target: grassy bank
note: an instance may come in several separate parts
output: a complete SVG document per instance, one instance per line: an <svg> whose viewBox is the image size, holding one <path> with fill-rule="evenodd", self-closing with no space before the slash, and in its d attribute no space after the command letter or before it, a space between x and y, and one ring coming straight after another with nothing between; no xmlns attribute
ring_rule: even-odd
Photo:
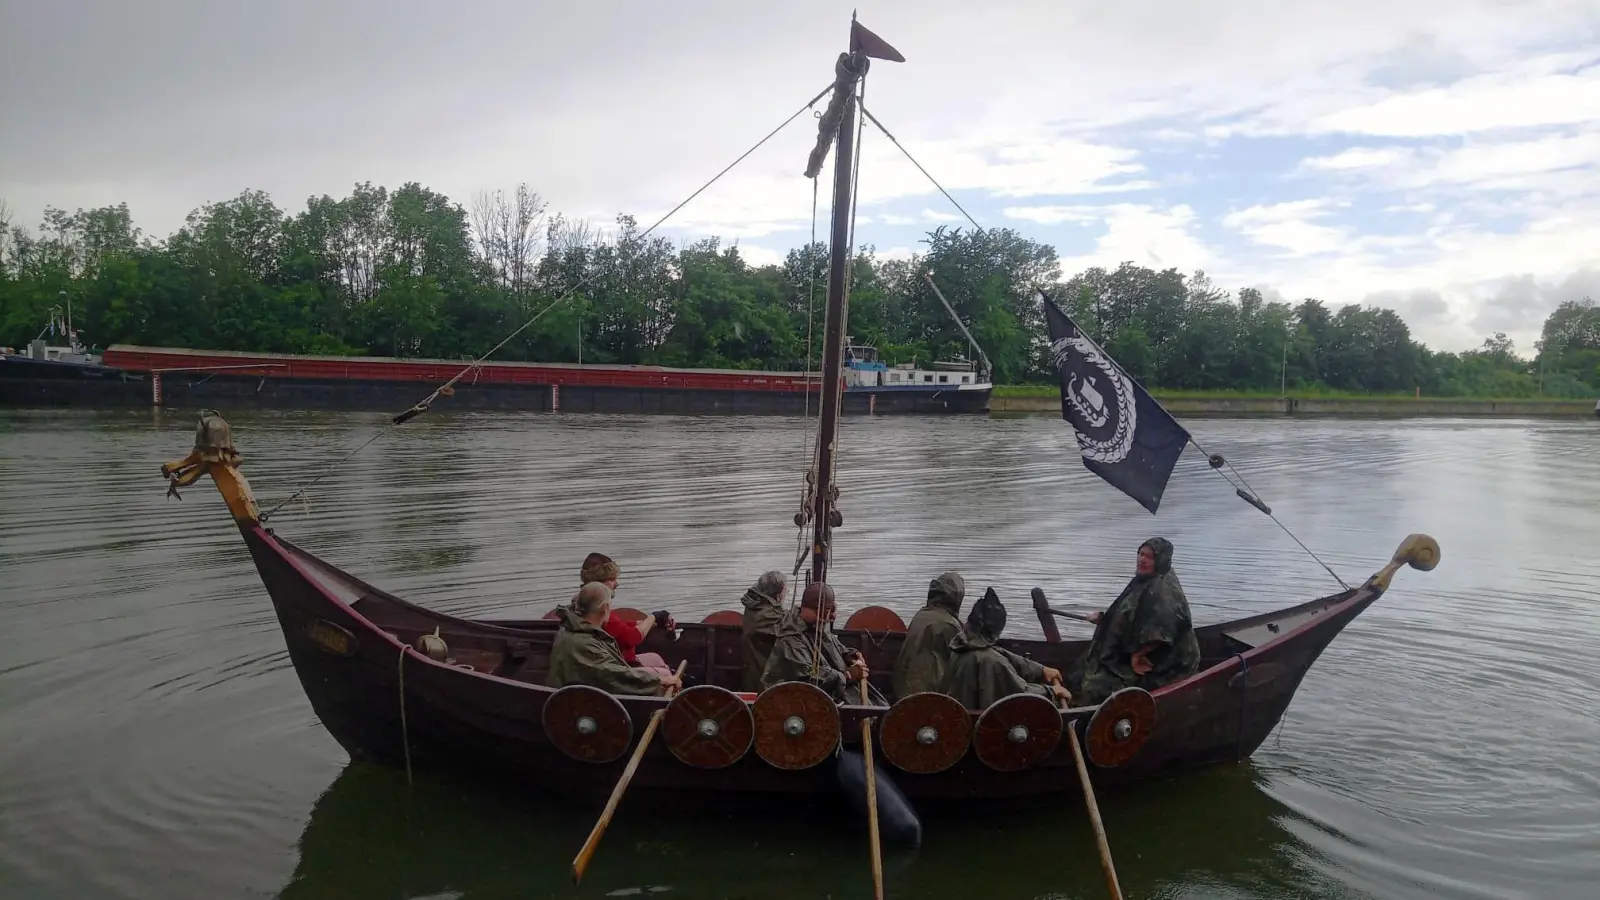
<svg viewBox="0 0 1600 900"><path fill-rule="evenodd" d="M1286 396L1277 391L1177 390L1156 388L1150 391L1153 396L1160 399L1203 401L1254 400L1278 400ZM1371 393L1312 388L1292 388L1286 393L1289 398L1312 400L1392 401L1414 400L1418 398L1413 393ZM1437 396L1425 394L1419 399L1475 402L1572 404L1581 401L1585 398L1462 396ZM1059 398L1059 389L1056 385L1042 384L1023 384L1019 385L999 385L994 388L993 396L999 398Z"/></svg>
<svg viewBox="0 0 1600 900"><path fill-rule="evenodd" d="M1178 416L1238 416L1463 417L1584 418L1595 416L1595 400L1587 400L1417 397L1403 394L1386 396L1350 393L1301 394L1283 397L1265 393L1228 392L1156 392L1156 396L1167 410ZM1058 390L1050 386L1006 393L996 391L990 402L991 413L1046 413L1060 415L1061 407Z"/></svg>

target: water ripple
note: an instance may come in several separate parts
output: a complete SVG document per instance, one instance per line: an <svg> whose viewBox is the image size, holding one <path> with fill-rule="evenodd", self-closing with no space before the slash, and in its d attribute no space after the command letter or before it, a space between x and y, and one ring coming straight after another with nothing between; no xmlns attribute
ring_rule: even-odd
<svg viewBox="0 0 1600 900"><path fill-rule="evenodd" d="M1281 729L1247 767L1185 777L1103 803L1130 895L1170 897L1587 897L1600 869L1593 843L1600 802L1593 747L1600 746L1600 628L1592 593L1600 578L1600 461L1593 422L1206 420L1191 423L1197 439L1232 462L1275 513L1349 581L1375 571L1409 531L1434 533L1445 553L1434 573L1401 572L1391 592L1345 632L1307 677ZM156 468L187 451L194 424L186 413L0 412L0 736L0 896L357 896L338 887L370 875L352 868L421 840L392 810L393 776L350 769L307 705L260 584L216 493L203 483L168 501ZM475 616L539 615L571 594L584 554L604 551L622 563L620 602L695 618L736 603L758 572L792 566L806 441L804 422L783 419L469 414L425 417L385 437L273 520L291 538L372 581L442 611ZM1153 533L1171 538L1197 621L1222 621L1332 592L1338 586L1266 518L1240 501L1192 448L1180 462L1157 518L1088 475L1058 419L849 419L841 445L842 528L833 579L847 609L873 602L913 612L931 576L955 568L975 592L992 585L1014 608L1012 633L1037 636L1026 595L1041 585L1058 604L1104 605L1129 577L1135 546ZM588 823L537 804L422 784L434 824L406 859L432 859L430 873L383 888L382 896L497 896L528 878L565 897L563 865ZM1017 856L986 872L1007 896L1088 896L1098 888L1086 830L1075 810L973 827L946 822L893 878L920 897L990 891L960 865L969 841L998 834ZM233 424L258 495L269 506L384 424L379 416L278 413L237 416ZM769 897L860 893L862 874L748 850L748 825L700 825L679 837ZM650 856L658 826L636 816L606 851L685 897L710 877L700 868ZM828 859L857 852L844 838Z"/></svg>

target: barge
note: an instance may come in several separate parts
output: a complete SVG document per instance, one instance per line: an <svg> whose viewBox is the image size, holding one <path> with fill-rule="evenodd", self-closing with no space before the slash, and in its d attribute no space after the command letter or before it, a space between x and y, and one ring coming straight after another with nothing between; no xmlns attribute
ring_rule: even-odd
<svg viewBox="0 0 1600 900"><path fill-rule="evenodd" d="M117 345L105 349L94 378L47 377L32 367L0 367L0 404L16 406L158 406L180 408L274 408L398 412L458 376L467 362L454 360L298 355ZM821 395L819 373L528 362L483 362L448 391L447 408L582 413L724 415L800 415L817 412ZM965 360L890 367L879 361L872 347L849 345L841 410L847 414L979 414L987 412L992 387L985 372Z"/></svg>

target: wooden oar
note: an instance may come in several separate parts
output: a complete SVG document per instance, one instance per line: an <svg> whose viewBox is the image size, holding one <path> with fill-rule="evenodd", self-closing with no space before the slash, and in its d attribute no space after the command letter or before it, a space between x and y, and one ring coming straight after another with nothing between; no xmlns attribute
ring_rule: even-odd
<svg viewBox="0 0 1600 900"><path fill-rule="evenodd" d="M866 785L871 866L874 883L874 900L883 900L884 895L880 837L878 819L876 780L871 727L874 720L868 717L861 722ZM860 682L861 704L869 705L869 685L864 677Z"/></svg>
<svg viewBox="0 0 1600 900"><path fill-rule="evenodd" d="M1096 839L1098 850L1112 900L1123 900L1123 896L1091 782L1080 742L1073 724L1069 721L1066 726L1070 746L1073 753L1089 816Z"/></svg>
<svg viewBox="0 0 1600 900"><path fill-rule="evenodd" d="M641 738L593 829L572 863L572 874L575 884L579 884L588 865L597 849L598 845L660 724L665 712L665 707L653 713ZM681 680L688 663L686 659L679 664L675 674ZM669 698L674 694L675 688L669 688L664 694Z"/></svg>
<svg viewBox="0 0 1600 900"><path fill-rule="evenodd" d="M1054 616L1082 621L1092 624L1096 624L1096 621L1088 614L1079 613L1052 608L1050 611Z"/></svg>
<svg viewBox="0 0 1600 900"><path fill-rule="evenodd" d="M1041 588L1036 587L1031 591L1036 610L1047 613L1056 617L1073 619L1095 624L1091 616L1087 614L1068 611L1050 607Z"/></svg>

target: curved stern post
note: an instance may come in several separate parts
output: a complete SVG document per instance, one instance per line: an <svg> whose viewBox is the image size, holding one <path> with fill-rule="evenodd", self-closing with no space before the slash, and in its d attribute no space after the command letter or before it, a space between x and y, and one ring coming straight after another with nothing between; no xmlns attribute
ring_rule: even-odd
<svg viewBox="0 0 1600 900"><path fill-rule="evenodd" d="M237 467L242 458L233 445L230 425L214 410L203 410L197 425L193 450L183 459L161 465L161 474L170 484L166 495L181 498L178 488L191 486L209 473L223 497L236 523L243 527L260 522L260 512L248 482Z"/></svg>

